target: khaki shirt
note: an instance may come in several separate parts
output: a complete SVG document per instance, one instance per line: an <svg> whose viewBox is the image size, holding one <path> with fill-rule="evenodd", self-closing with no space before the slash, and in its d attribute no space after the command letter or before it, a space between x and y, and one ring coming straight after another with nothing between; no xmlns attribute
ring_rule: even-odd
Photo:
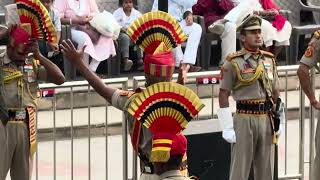
<svg viewBox="0 0 320 180"><path fill-rule="evenodd" d="M160 176L160 180L191 180L188 178L183 176L179 170L172 170L161 174Z"/></svg>
<svg viewBox="0 0 320 180"><path fill-rule="evenodd" d="M133 131L135 118L130 114L127 111L128 106L133 98L130 97L133 97L127 94L123 92L126 92L121 90L116 90L113 95L112 98L112 106L113 106L120 110L124 111L124 114L126 119L128 123L128 127L130 135L132 135ZM149 159L151 151L152 145L152 135L151 131L143 126L142 126L140 134L140 138L138 143L139 153L142 153L148 159ZM132 92L131 92L129 93L134 93Z"/></svg>
<svg viewBox="0 0 320 180"><path fill-rule="evenodd" d="M228 56L229 60L228 58L225 62L221 70L221 78L220 88L226 90L231 91L233 97L236 101L240 100L261 99L266 99L266 90L270 96L273 90L278 89L279 83L278 76L275 63L272 54L264 51L260 51L257 61L252 54L244 49L243 49ZM256 69L259 64L263 64L263 72L262 76L264 88L259 80L251 81L250 80L250 84L243 85L236 89L235 88L240 82L240 78L247 80L254 77Z"/></svg>
<svg viewBox="0 0 320 180"><path fill-rule="evenodd" d="M303 56L300 61L302 63L306 65L311 68L315 66L319 61L320 55L320 30L319 30L314 33L314 34L308 45L308 47L305 52Z"/></svg>
<svg viewBox="0 0 320 180"><path fill-rule="evenodd" d="M38 82L41 80L46 80L46 73L44 67L40 65L36 66L32 61L27 61L26 65L17 67L9 58L6 52L6 49L2 49L0 53L0 73L1 71L0 80L1 84L0 85L1 100L0 105L5 109L23 109L28 106L34 107L36 108L38 98L40 94L39 89ZM11 74L13 72L17 72L19 71L23 76L4 82L4 78Z"/></svg>

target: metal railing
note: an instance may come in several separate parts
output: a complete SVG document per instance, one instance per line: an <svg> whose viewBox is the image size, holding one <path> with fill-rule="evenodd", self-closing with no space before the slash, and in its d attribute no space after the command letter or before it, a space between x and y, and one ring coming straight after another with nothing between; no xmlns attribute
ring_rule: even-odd
<svg viewBox="0 0 320 180"><path fill-rule="evenodd" d="M279 177L279 179L303 179L304 175L304 164L305 166L304 158L305 130L304 132L305 124L305 101L304 94L299 86L299 100L300 98L299 105L300 108L299 113L299 128L299 142L300 146L299 147L299 171L295 174L288 174L288 154L287 150L288 144L288 131L287 122L285 122L285 133L284 131L285 137L285 161L284 174ZM289 66L279 66L278 69L279 76L285 79L285 83L283 87L284 91L285 113L287 118L288 112L287 113L288 106L288 76L296 76L296 72L298 68L298 65L291 65ZM205 71L207 72L202 72L188 73L187 76L190 80L187 85L195 83L195 78L203 76L214 76L219 75L220 71ZM145 81L145 76L133 77L133 81L134 79L133 87L136 88L142 85ZM218 107L214 107L214 96L211 96L211 113L208 118L214 118L214 109ZM213 95L215 94L215 90L214 86L219 86L215 84L211 84L206 86L211 86L212 94ZM310 114L312 115L310 118L313 123L314 121L314 112L312 108L310 108ZM136 162L137 164L137 156L134 156L133 167L137 167ZM173 80L177 80L178 75L174 73ZM196 93L201 97L198 91L199 86L196 86ZM133 180L137 179L137 175L133 175ZM314 70L312 76L314 81ZM311 143L312 139L310 139L310 145L314 143ZM136 169L133 169L133 172L136 172ZM310 148L310 152L314 149ZM206 119L209 116L205 116Z"/></svg>
<svg viewBox="0 0 320 180"><path fill-rule="evenodd" d="M80 90L87 89L88 95L89 97L91 93L92 88L87 81L76 81L72 82L67 82L60 86L52 84L41 84L40 87L42 90L49 89L53 89L57 90L62 89L69 89L70 93L70 109L71 113L70 116L71 122L70 130L71 150L71 163L70 165L71 169L70 176L71 180L75 179L74 178L74 143L73 145L74 139L74 98L75 88L83 88ZM53 129L52 133L53 139L53 149L54 147L53 154L53 179L55 180L57 179L56 172L57 165L56 164L56 140L57 142L56 133L56 92L52 98L53 123ZM123 171L124 179L128 180L127 179L128 175L127 174L128 171L126 167L128 163L127 152L128 147L127 140L128 133L126 123L127 125L127 121L123 118L122 122L123 124L122 137L123 159ZM88 139L88 179L91 180L91 117L90 110L91 106L90 103L87 103L88 115L87 137ZM105 168L107 174L108 171L108 117L108 105L106 101L105 127L105 139L106 151ZM113 79L107 79L103 80L104 83L109 85L116 84L120 84L122 89L126 90L128 87L128 78L115 78ZM40 179L39 178L38 171L38 153L36 153L36 180ZM106 180L108 179L108 175L106 174ZM38 120L36 125L38 127Z"/></svg>
<svg viewBox="0 0 320 180"><path fill-rule="evenodd" d="M313 146L313 138L310 138L310 151L309 162L304 162L305 148L304 150L305 140L305 97L299 86L299 146L297 149L299 154L298 161L299 165L298 172L289 174L288 169L288 128L287 123L285 123L284 142L285 151L284 172L279 179L303 179L304 175L304 169L305 165L309 166L312 158L314 154L312 146ZM196 83L195 78L202 76L212 76L219 75L219 71L209 71L205 72L188 73L189 83L186 85L194 88L197 94L208 102L207 106L211 107L209 115L205 114L199 115L198 119L211 119L216 117L214 112L216 108L213 102L217 101L216 97L218 92L218 85L212 84L199 86L194 83ZM70 128L71 148L71 165L70 163L71 170L70 175L71 179L74 179L73 163L74 159L73 154L75 150L73 145L74 137L74 103L73 105L75 90L78 87L82 87L82 92L84 87L89 94L90 97L92 89L86 81L81 81L79 82L69 82L59 86L51 84L42 84L40 89L69 89L70 93L70 98L71 124ZM123 179L128 180L128 172L132 173L132 179L134 180L138 179L138 173L137 156L133 151L133 166L132 170L128 170L128 135L127 122L123 117L122 122L122 149ZM297 65L292 66L279 66L278 71L283 81L284 78L284 83L281 84L284 94L283 96L286 107L286 115L289 113L287 112L288 106L288 80L289 76L296 76ZM54 155L53 159L54 169L54 179L57 179L56 170L56 136L56 95L54 95L52 99L53 123L53 129L52 133L54 145ZM88 179L91 179L91 121L90 112L91 106L89 102L87 107L88 111L87 137L88 139ZM106 179L108 179L108 139L108 105L106 102L105 127L104 125L105 131L106 156L105 161ZM128 89L128 78L117 78L115 79L108 79L103 81L107 84L121 84L122 89ZM144 86L145 80L143 76L133 77L133 88L136 88L140 86ZM310 137L314 137L314 112L313 108L310 108ZM38 154L36 154L36 179L38 180ZM199 94L199 89L203 86L206 88L207 94ZM177 74L175 74L173 79L177 79ZM207 90L209 86L211 89Z"/></svg>

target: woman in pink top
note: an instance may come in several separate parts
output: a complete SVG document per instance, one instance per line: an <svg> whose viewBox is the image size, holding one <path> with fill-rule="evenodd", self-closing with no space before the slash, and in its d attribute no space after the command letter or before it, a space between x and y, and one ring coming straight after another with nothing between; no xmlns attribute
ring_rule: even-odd
<svg viewBox="0 0 320 180"><path fill-rule="evenodd" d="M78 30L80 26L78 25L84 25L89 24L89 22L92 18L95 13L99 13L98 7L95 0L54 0L54 6L59 12L62 24L70 24L72 27L71 32L72 40L78 44L78 49L86 45L85 52L85 56L84 60L89 64L89 56L91 56L92 60L89 66L91 70L95 72L100 62L107 59L111 56L114 56L116 53L114 44L112 38L100 35L96 42L93 42L90 37L86 32Z"/></svg>

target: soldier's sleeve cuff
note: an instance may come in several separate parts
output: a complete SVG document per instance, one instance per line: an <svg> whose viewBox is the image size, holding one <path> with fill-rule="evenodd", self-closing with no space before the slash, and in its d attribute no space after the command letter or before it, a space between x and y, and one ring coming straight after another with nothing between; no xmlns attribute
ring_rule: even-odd
<svg viewBox="0 0 320 180"><path fill-rule="evenodd" d="M119 95L120 90L118 88L113 94L111 100L111 105L119 109L121 109L119 107L119 103L118 102L120 94Z"/></svg>

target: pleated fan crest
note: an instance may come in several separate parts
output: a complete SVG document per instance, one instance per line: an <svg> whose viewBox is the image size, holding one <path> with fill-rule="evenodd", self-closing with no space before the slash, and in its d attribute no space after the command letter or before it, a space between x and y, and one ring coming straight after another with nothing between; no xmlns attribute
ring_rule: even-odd
<svg viewBox="0 0 320 180"><path fill-rule="evenodd" d="M165 12L159 11L153 11L145 14L140 17L133 22L128 28L127 32L133 42L139 46L145 52L150 54L154 54L159 46L163 46L161 51L169 51L181 44L187 39L187 37L181 28L177 20L172 16Z"/></svg>
<svg viewBox="0 0 320 180"><path fill-rule="evenodd" d="M128 108L128 112L142 123L145 127L149 128L153 132L166 132L177 133L184 129L188 123L190 121L195 118L204 105L196 94L190 89L186 87L176 83L172 82L161 82L148 87L136 96L130 103ZM170 124L170 126L166 126L166 124Z"/></svg>
<svg viewBox="0 0 320 180"><path fill-rule="evenodd" d="M56 43L57 39L56 34L56 30L54 26L47 10L44 5L39 1L41 0L16 0L17 8L21 23L30 23L31 25L32 32L31 34L32 38L37 39L42 39L46 41Z"/></svg>

